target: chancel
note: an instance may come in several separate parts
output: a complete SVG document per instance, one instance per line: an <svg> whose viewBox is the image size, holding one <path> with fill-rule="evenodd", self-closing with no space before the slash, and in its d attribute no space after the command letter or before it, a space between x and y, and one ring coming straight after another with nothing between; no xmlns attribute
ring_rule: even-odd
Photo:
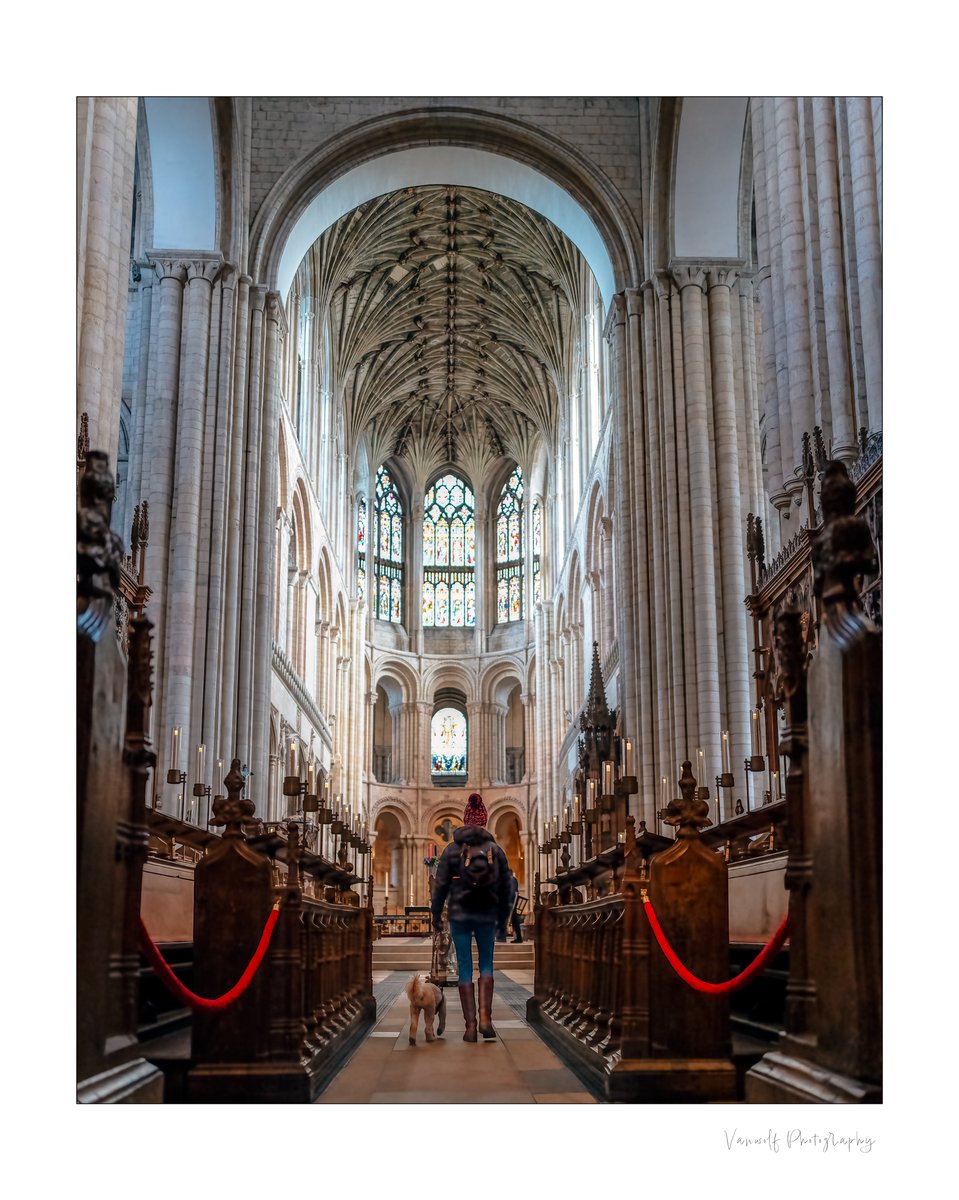
<svg viewBox="0 0 959 1200"><path fill-rule="evenodd" d="M484 1055L485 1099L513 1102L875 1103L881 1100L882 103L874 97L85 97L78 100L77 588L79 1103L460 1102L472 1059ZM515 880L515 939L494 944L494 991L481 987L483 1039L464 1042L455 989L464 967L431 908L439 860L453 846L473 794ZM411 1039L407 982L417 972L450 996L442 1037Z"/></svg>

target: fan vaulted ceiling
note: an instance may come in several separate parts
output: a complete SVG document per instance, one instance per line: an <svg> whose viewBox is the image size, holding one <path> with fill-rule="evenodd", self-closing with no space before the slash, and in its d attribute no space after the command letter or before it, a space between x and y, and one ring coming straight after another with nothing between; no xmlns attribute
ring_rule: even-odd
<svg viewBox="0 0 959 1200"><path fill-rule="evenodd" d="M329 320L328 384L342 400L348 437L354 447L366 436L374 465L393 454L407 459L412 478L422 484L442 463L462 466L477 486L491 463L504 454L528 469L537 436L554 446L565 398L577 392L584 316L599 304L599 293L585 260L569 239L548 221L512 199L473 189L424 185L373 199L336 221L312 246L298 272L293 291L310 298L315 320Z"/></svg>

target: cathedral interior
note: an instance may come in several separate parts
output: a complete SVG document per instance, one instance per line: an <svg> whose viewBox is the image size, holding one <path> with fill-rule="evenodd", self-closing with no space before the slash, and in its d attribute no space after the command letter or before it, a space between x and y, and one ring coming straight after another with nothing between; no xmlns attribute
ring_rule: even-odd
<svg viewBox="0 0 959 1200"><path fill-rule="evenodd" d="M77 101L77 1104L876 1104L882 1102L882 100L872 97L330 97L79 97ZM515 940L495 945L494 1042L463 1044L448 946L432 937L429 908L438 860L476 792L517 882ZM406 981L417 971L451 996L444 1038L409 1044Z"/></svg>

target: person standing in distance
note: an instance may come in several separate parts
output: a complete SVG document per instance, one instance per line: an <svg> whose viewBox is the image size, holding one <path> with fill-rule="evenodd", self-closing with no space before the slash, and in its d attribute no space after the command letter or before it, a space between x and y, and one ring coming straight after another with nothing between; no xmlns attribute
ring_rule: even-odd
<svg viewBox="0 0 959 1200"><path fill-rule="evenodd" d="M464 1041L477 1042L477 1008L472 969L472 940L476 940L479 963L479 1031L485 1039L496 1038L491 1019L493 991L493 948L497 931L505 938L511 905L508 862L504 853L486 827L488 815L480 794L471 793L464 812L464 824L454 831L452 842L445 849L438 865L431 906L434 929L441 932L443 904L449 899L450 932L455 946L458 968L458 987L465 1023Z"/></svg>

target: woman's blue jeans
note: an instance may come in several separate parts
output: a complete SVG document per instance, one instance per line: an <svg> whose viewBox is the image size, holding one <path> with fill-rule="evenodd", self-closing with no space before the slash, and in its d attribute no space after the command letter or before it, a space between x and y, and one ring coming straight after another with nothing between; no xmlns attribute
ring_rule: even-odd
<svg viewBox="0 0 959 1200"><path fill-rule="evenodd" d="M494 943L496 927L494 922L473 919L462 921L450 921L450 932L455 948L458 967L458 983L467 984L472 982L472 939L475 935L478 953L480 976L493 976L493 966Z"/></svg>

